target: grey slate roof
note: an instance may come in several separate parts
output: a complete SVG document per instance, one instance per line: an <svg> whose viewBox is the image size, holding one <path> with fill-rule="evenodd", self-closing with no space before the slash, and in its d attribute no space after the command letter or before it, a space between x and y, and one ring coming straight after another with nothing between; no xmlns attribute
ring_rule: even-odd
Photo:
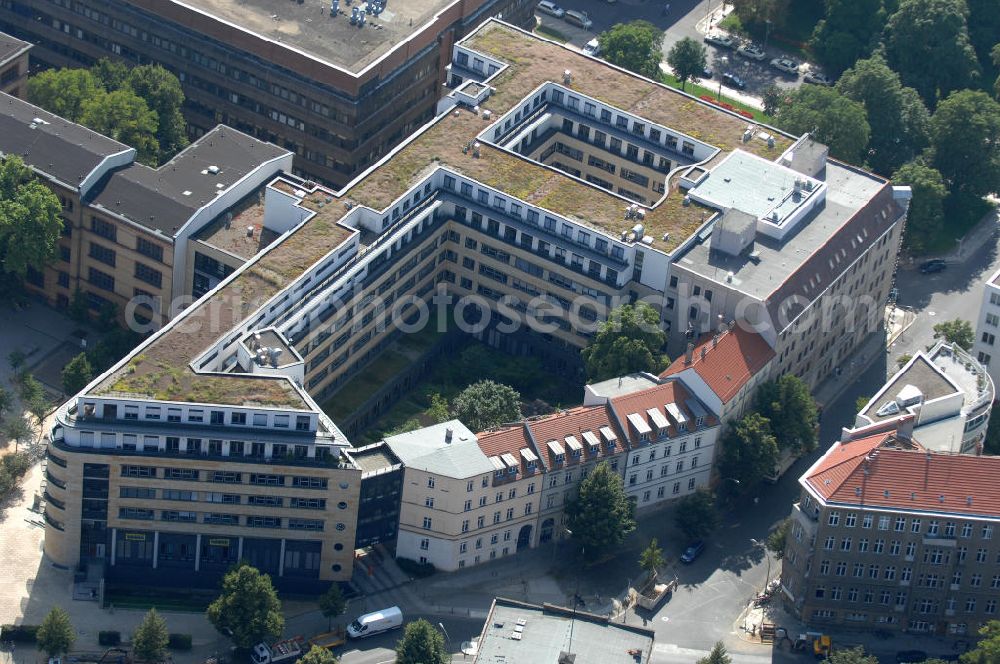
<svg viewBox="0 0 1000 664"><path fill-rule="evenodd" d="M0 152L19 156L37 171L51 178L75 188L108 157L132 149L125 145L7 94L0 93Z"/></svg>
<svg viewBox="0 0 1000 664"><path fill-rule="evenodd" d="M288 154L287 150L264 142L231 128L219 125L186 148L169 161L156 169L137 163L108 176L91 204L171 237L201 208L263 163ZM218 167L218 174L202 173L212 166Z"/></svg>
<svg viewBox="0 0 1000 664"><path fill-rule="evenodd" d="M475 434L458 420L452 420L407 433L386 437L385 442L406 467L452 478L465 478L491 472L495 469L480 448ZM447 429L453 430L451 443L446 442Z"/></svg>
<svg viewBox="0 0 1000 664"><path fill-rule="evenodd" d="M0 67L13 58L18 56L24 51L31 48L31 44L0 31Z"/></svg>

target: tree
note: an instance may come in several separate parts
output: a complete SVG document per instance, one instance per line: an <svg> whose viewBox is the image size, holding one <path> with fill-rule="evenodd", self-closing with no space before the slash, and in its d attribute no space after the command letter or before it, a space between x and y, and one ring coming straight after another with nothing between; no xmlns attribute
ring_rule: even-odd
<svg viewBox="0 0 1000 664"><path fill-rule="evenodd" d="M860 412L865 409L865 408L871 399L871 396L862 395L857 398L855 402L855 408L856 412Z"/></svg>
<svg viewBox="0 0 1000 664"><path fill-rule="evenodd" d="M974 341L974 331L969 321L958 319L941 322L933 326L933 339L943 338L947 343L956 344L967 351L970 350Z"/></svg>
<svg viewBox="0 0 1000 664"><path fill-rule="evenodd" d="M112 92L125 87L128 83L130 72L129 68L123 63L119 61L106 58L102 58L90 68L89 72L93 75L98 84L107 92ZM143 67L138 67L134 69L140 69Z"/></svg>
<svg viewBox="0 0 1000 664"><path fill-rule="evenodd" d="M520 394L511 387L486 379L473 384L464 389L453 401L453 415L474 431L482 431L508 423L521 420L520 403Z"/></svg>
<svg viewBox="0 0 1000 664"><path fill-rule="evenodd" d="M886 20L886 15L882 0L825 0L825 17L816 25L811 42L813 50L826 69L827 73L835 77L852 66L857 60L869 56L877 45Z"/></svg>
<svg viewBox="0 0 1000 664"><path fill-rule="evenodd" d="M851 649L834 649L827 659L830 664L878 664L879 660L875 656L866 655L863 647L859 646Z"/></svg>
<svg viewBox="0 0 1000 664"><path fill-rule="evenodd" d="M698 660L696 664L732 664L732 659L728 654L727 650L722 642L718 641L714 646L709 655Z"/></svg>
<svg viewBox="0 0 1000 664"><path fill-rule="evenodd" d="M328 649L317 646L312 646L306 654L299 660L299 664L338 664L338 660Z"/></svg>
<svg viewBox="0 0 1000 664"><path fill-rule="evenodd" d="M675 525L688 540L701 539L712 533L719 526L719 518L715 503L714 497L710 491L704 488L700 488L696 492L686 495L678 502L675 513Z"/></svg>
<svg viewBox="0 0 1000 664"><path fill-rule="evenodd" d="M791 518L786 518L775 528L769 533L765 543L766 548L774 554L775 559L779 560L783 559L787 539L787 535L791 526Z"/></svg>
<svg viewBox="0 0 1000 664"><path fill-rule="evenodd" d="M981 197L1000 189L1000 105L985 93L977 90L964 90L954 93L941 103L932 118L932 164L941 174L948 186L951 193L964 192L976 197Z"/></svg>
<svg viewBox="0 0 1000 664"><path fill-rule="evenodd" d="M779 456L778 446L775 438L771 432L768 420L758 413L749 413L723 435L720 463L720 473L723 477L738 480L740 487L750 487L773 473Z"/></svg>
<svg viewBox="0 0 1000 664"><path fill-rule="evenodd" d="M843 96L832 88L807 84L792 93L780 110L776 119L779 126L795 134L810 132L817 141L827 144L833 156L855 164L862 164L870 135L870 127L867 121L864 107L859 103Z"/></svg>
<svg viewBox="0 0 1000 664"><path fill-rule="evenodd" d="M757 396L757 410L769 420L771 430L780 449L790 449L796 452L813 450L816 444L816 427L818 420L816 404L806 384L794 374L787 374L775 381L770 381L760 386Z"/></svg>
<svg viewBox="0 0 1000 664"><path fill-rule="evenodd" d="M783 25L784 20L788 13L789 0L732 0L733 10L743 24L752 24L763 25L769 21L774 25Z"/></svg>
<svg viewBox="0 0 1000 664"><path fill-rule="evenodd" d="M913 356L908 353L903 353L897 358L896 362L899 369L901 369L911 360Z"/></svg>
<svg viewBox="0 0 1000 664"><path fill-rule="evenodd" d="M700 43L689 37L684 37L671 48L667 56L667 60L677 78L681 83L683 91L687 81L701 75L707 65L707 56L705 47Z"/></svg>
<svg viewBox="0 0 1000 664"><path fill-rule="evenodd" d="M9 155L0 159L0 272L23 278L29 269L40 271L55 258L57 242L62 232L61 206L58 197L38 181L19 156Z"/></svg>
<svg viewBox="0 0 1000 664"><path fill-rule="evenodd" d="M13 404L13 395L4 387L0 386L0 420L2 420L6 412L10 409Z"/></svg>
<svg viewBox="0 0 1000 664"><path fill-rule="evenodd" d="M80 120L85 103L91 100L102 91L99 82L91 72L85 69L50 69L38 73L28 79L27 92L30 102L75 123Z"/></svg>
<svg viewBox="0 0 1000 664"><path fill-rule="evenodd" d="M26 374L22 376L19 389L22 404L29 413L37 420L37 424L40 426L48 410L49 405L45 393L44 389L39 381L30 374Z"/></svg>
<svg viewBox="0 0 1000 664"><path fill-rule="evenodd" d="M969 11L967 22L969 39L985 72L990 64L991 49L993 49L1000 38L1000 13L994 0L965 0ZM1000 67L994 62L994 67Z"/></svg>
<svg viewBox="0 0 1000 664"><path fill-rule="evenodd" d="M650 578L654 578L657 574L657 570L665 564L665 560L663 554L663 549L659 546L656 538L652 538L649 544L643 551L640 556L639 562L642 569L648 573Z"/></svg>
<svg viewBox="0 0 1000 664"><path fill-rule="evenodd" d="M60 607L55 607L46 616L39 627L36 638L38 647L52 658L68 652L74 643L76 634L68 613Z"/></svg>
<svg viewBox="0 0 1000 664"><path fill-rule="evenodd" d="M233 567L224 577L222 584L222 594L207 608L207 617L219 632L230 635L236 647L249 648L263 640L269 640L280 635L284 627L284 621L279 600L269 577L247 563L243 562Z"/></svg>
<svg viewBox="0 0 1000 664"><path fill-rule="evenodd" d="M4 423L3 428L3 435L6 440L15 441L15 449L20 445L28 442L34 437L34 431L22 416L9 417Z"/></svg>
<svg viewBox="0 0 1000 664"><path fill-rule="evenodd" d="M161 661L165 655L169 640L169 634L165 620L157 612L153 607L147 613L133 635L132 645L135 656L139 659L149 661Z"/></svg>
<svg viewBox="0 0 1000 664"><path fill-rule="evenodd" d="M160 150L159 161L164 161L187 145L186 126L181 110L185 98L178 78L159 64L138 66L128 73L127 83L131 90L145 101L150 109L156 113L158 122L156 136Z"/></svg>
<svg viewBox="0 0 1000 664"><path fill-rule="evenodd" d="M991 59L993 64L996 69L1000 70L1000 42L991 50ZM994 83L994 94L997 99L1000 100L1000 75L999 73Z"/></svg>
<svg viewBox="0 0 1000 664"><path fill-rule="evenodd" d="M647 21L638 20L633 22L616 24L599 36L603 58L612 63L657 81L660 77L659 65L662 58L662 44L664 35L662 31Z"/></svg>
<svg viewBox="0 0 1000 664"><path fill-rule="evenodd" d="M898 74L889 68L884 59L879 54L869 59L859 61L842 75L836 85L837 91L864 106L871 131L867 163L876 173L891 174L906 162L915 158L929 143L930 115L915 89L903 87Z"/></svg>
<svg viewBox="0 0 1000 664"><path fill-rule="evenodd" d="M566 504L567 525L573 537L590 556L598 556L619 546L636 526L634 515L635 509L634 503L627 498L621 476L612 470L607 462L601 462L580 484L577 496Z"/></svg>
<svg viewBox="0 0 1000 664"><path fill-rule="evenodd" d="M772 116L776 115L784 98L782 90L773 84L770 84L762 90L762 101L764 113Z"/></svg>
<svg viewBox="0 0 1000 664"><path fill-rule="evenodd" d="M919 158L904 165L892 175L892 181L897 184L910 186L912 194L907 213L907 222L904 242L911 251L918 254L926 251L930 239L938 236L944 225L944 202L948 192L941 174L938 170L926 164L923 159Z"/></svg>
<svg viewBox="0 0 1000 664"><path fill-rule="evenodd" d="M435 423L441 423L446 421L451 418L447 399L437 392L430 396L431 405L426 411L426 415L432 419Z"/></svg>
<svg viewBox="0 0 1000 664"><path fill-rule="evenodd" d="M62 382L64 392L68 395L75 394L85 387L93 377L93 370L88 360L86 353L80 353L71 360L64 368L62 372Z"/></svg>
<svg viewBox="0 0 1000 664"><path fill-rule="evenodd" d="M888 19L884 41L888 65L897 72L905 85L915 88L928 106L935 106L939 98L944 98L952 91L970 86L978 78L980 71L975 52L969 39L967 24L968 9L964 0L902 0L898 10Z"/></svg>
<svg viewBox="0 0 1000 664"><path fill-rule="evenodd" d="M396 649L397 660L398 664L447 664L452 659L446 649L444 637L432 624L422 618L406 625L403 637L397 644Z"/></svg>
<svg viewBox="0 0 1000 664"><path fill-rule="evenodd" d="M347 608L347 604L344 598L339 585L335 581L327 591L320 597L319 604L321 612L324 616L328 618L328 630L331 628L333 619L338 617L344 614Z"/></svg>
<svg viewBox="0 0 1000 664"><path fill-rule="evenodd" d="M582 353L589 380L598 381L640 371L659 373L667 366L667 358L660 350L666 342L666 335L662 330L657 312L647 303L639 301L635 305L625 304L611 311L607 321L600 325L596 334Z"/></svg>
<svg viewBox="0 0 1000 664"><path fill-rule="evenodd" d="M126 87L109 93L100 93L91 99L84 102L80 122L97 132L136 148L139 162L154 166L158 163L160 148L157 138L158 122L156 112L150 109L143 99Z"/></svg>
<svg viewBox="0 0 1000 664"><path fill-rule="evenodd" d="M997 664L1000 660L1000 621L991 620L980 627L979 632L980 639L977 643L975 648L961 655L961 664Z"/></svg>

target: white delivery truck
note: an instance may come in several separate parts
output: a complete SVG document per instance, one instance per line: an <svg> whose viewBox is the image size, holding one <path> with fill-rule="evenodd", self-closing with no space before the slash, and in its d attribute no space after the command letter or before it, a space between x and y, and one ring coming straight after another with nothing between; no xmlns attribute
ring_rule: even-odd
<svg viewBox="0 0 1000 664"><path fill-rule="evenodd" d="M251 653L251 664L292 664L305 655L302 637L295 637L269 645L263 642L255 645Z"/></svg>
<svg viewBox="0 0 1000 664"><path fill-rule="evenodd" d="M388 608L362 615L350 623L347 629L348 638L363 638L401 627L403 622L402 613L398 606Z"/></svg>

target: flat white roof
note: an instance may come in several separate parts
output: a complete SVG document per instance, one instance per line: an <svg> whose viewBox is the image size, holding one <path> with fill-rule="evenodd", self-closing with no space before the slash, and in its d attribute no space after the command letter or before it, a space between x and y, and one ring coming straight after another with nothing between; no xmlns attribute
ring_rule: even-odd
<svg viewBox="0 0 1000 664"><path fill-rule="evenodd" d="M565 437L565 441L570 450L577 451L582 450L582 445L575 436L572 435Z"/></svg>
<svg viewBox="0 0 1000 664"><path fill-rule="evenodd" d="M663 413L657 408L651 408L646 411L654 425L655 425L657 429L665 429L670 425Z"/></svg>
<svg viewBox="0 0 1000 664"><path fill-rule="evenodd" d="M598 446L600 442L596 435L592 431L588 430L588 431L583 432L582 436L587 443L591 446Z"/></svg>
<svg viewBox="0 0 1000 664"><path fill-rule="evenodd" d="M665 406L667 412L674 421L679 425L686 423L687 419L676 404L677 403L670 403Z"/></svg>
<svg viewBox="0 0 1000 664"><path fill-rule="evenodd" d="M547 443L548 448L556 455L564 455L564 449L558 441L552 440Z"/></svg>
<svg viewBox="0 0 1000 664"><path fill-rule="evenodd" d="M639 434L646 434L651 433L652 430L644 418L638 413L631 413L627 418Z"/></svg>
<svg viewBox="0 0 1000 664"><path fill-rule="evenodd" d="M532 450L528 448L520 448L520 454L523 459L528 462L538 461L538 458Z"/></svg>
<svg viewBox="0 0 1000 664"><path fill-rule="evenodd" d="M617 441L617 436L610 427L600 427L600 431L602 435L607 442L613 442Z"/></svg>

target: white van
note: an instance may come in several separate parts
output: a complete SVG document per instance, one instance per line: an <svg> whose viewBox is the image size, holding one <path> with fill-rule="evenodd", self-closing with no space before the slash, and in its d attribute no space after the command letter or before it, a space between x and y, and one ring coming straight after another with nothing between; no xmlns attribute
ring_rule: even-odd
<svg viewBox="0 0 1000 664"><path fill-rule="evenodd" d="M402 614L398 605L363 615L351 622L347 629L348 637L356 639L370 636L401 627L403 622Z"/></svg>
<svg viewBox="0 0 1000 664"><path fill-rule="evenodd" d="M600 44L598 38L591 39L583 48L582 51L585 55L596 56L600 53Z"/></svg>

